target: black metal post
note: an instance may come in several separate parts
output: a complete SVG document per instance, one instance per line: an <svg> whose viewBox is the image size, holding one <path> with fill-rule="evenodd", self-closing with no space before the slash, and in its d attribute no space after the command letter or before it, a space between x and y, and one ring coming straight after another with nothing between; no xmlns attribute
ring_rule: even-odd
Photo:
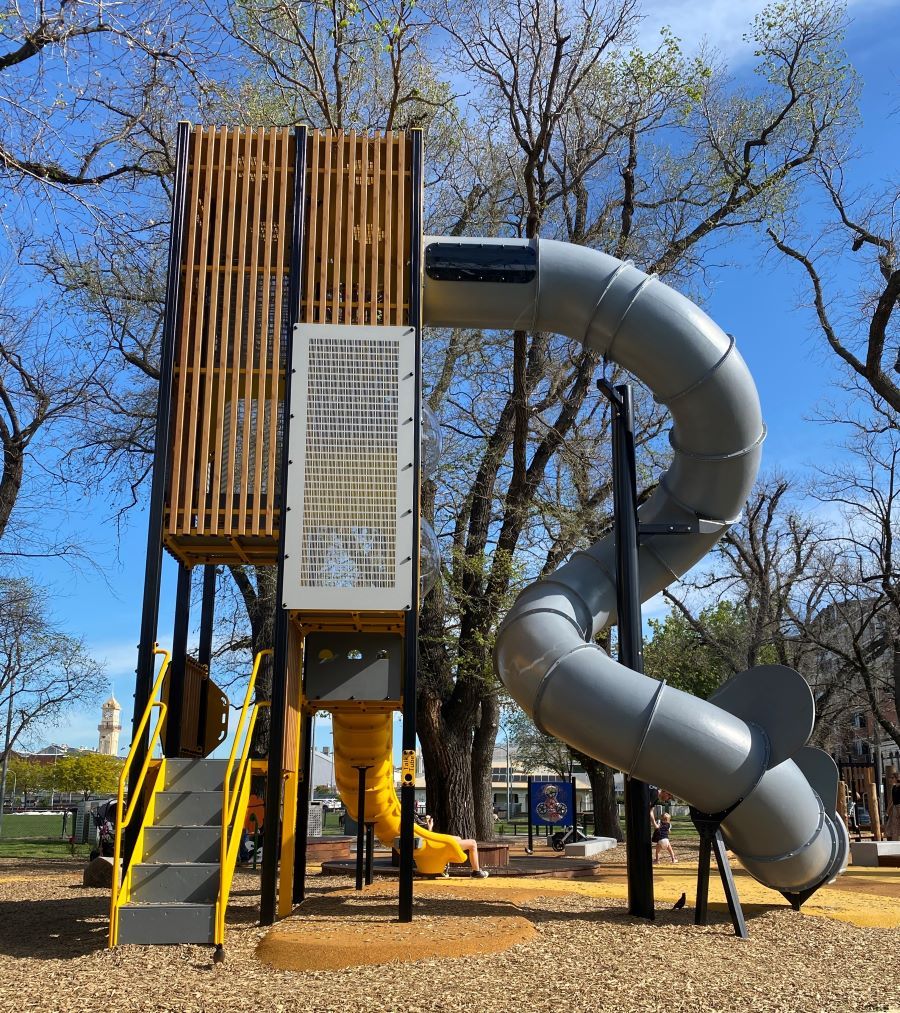
<svg viewBox="0 0 900 1013"><path fill-rule="evenodd" d="M371 885L373 881L374 836L374 823L366 823L365 851L365 881L366 885Z"/></svg>
<svg viewBox="0 0 900 1013"><path fill-rule="evenodd" d="M411 922L413 913L416 720L420 573L419 547L420 529L421 455L421 407L419 401L422 391L421 316L421 243L423 220L422 134L420 130L412 130L411 135L411 159L410 163L412 203L409 227L411 235L410 257L411 261L409 306L410 310L411 338L415 343L415 377L416 409L414 415L413 514L411 574L411 605L405 617L405 640L402 717L402 747L405 773L401 781L400 795L401 809L398 917L400 922Z"/></svg>
<svg viewBox="0 0 900 1013"><path fill-rule="evenodd" d="M528 853L532 854L534 845L532 817L532 784L533 782L532 775L528 775L527 780L527 808L528 830Z"/></svg>
<svg viewBox="0 0 900 1013"><path fill-rule="evenodd" d="M211 662L216 581L216 573L217 569L215 565L204 565L203 570L203 580L200 629L198 652L198 660L200 664L209 667Z"/></svg>
<svg viewBox="0 0 900 1013"><path fill-rule="evenodd" d="M202 746L206 742L208 701L209 697L209 677L211 673L211 662L216 582L216 565L206 565L203 569L203 581L198 659L199 663L207 668L207 678L202 681L200 689L198 741Z"/></svg>
<svg viewBox="0 0 900 1013"><path fill-rule="evenodd" d="M288 614L283 600L286 515L289 509L287 498L293 346L293 329L299 318L301 294L307 132L305 127L296 127L291 260L286 328L284 335L284 372L281 447L278 475L280 484L279 505L279 545L275 600L276 609L272 666L272 686L268 766L266 788L260 915L261 925L272 924L276 918L279 847L281 825L282 769L287 696ZM274 481L269 495L274 495L279 483Z"/></svg>
<svg viewBox="0 0 900 1013"><path fill-rule="evenodd" d="M152 470L141 626L135 684L132 739L137 738L138 726L148 705L154 680L155 661L154 650L156 644L162 572L164 499L168 479L169 441L176 328L181 286L181 251L184 225L190 126L186 121L178 124L174 188L167 275L166 300L160 354L160 375L154 443L154 457ZM139 742L129 776L128 804L146 757L150 730L148 726ZM123 867L128 867L142 820L134 817L124 833Z"/></svg>
<svg viewBox="0 0 900 1013"><path fill-rule="evenodd" d="M357 825L356 862L356 890L362 890L363 884L365 848L365 835L366 831L365 820L366 773L369 768L365 766L355 767L358 771Z"/></svg>
<svg viewBox="0 0 900 1013"><path fill-rule="evenodd" d="M309 813L309 806L313 756L312 730L313 718L312 713L306 713L303 720L302 741L304 745L301 775L298 784L294 861L293 892L292 900L294 904L300 904L305 898L306 869L307 861Z"/></svg>
<svg viewBox="0 0 900 1013"><path fill-rule="evenodd" d="M576 780L573 775L571 778L572 804L571 824L572 836L572 841L574 844L577 840L577 799Z"/></svg>
<svg viewBox="0 0 900 1013"><path fill-rule="evenodd" d="M630 384L612 385L602 378L597 387L609 400L612 410L613 479L616 553L619 662L635 671L643 672L641 605L639 591L637 502L632 389ZM629 913L652 920L655 916L649 814L650 802L648 785L625 774L626 841Z"/></svg>
<svg viewBox="0 0 900 1013"><path fill-rule="evenodd" d="M165 752L168 757L177 757L181 755L183 706L186 661L190 614L192 574L191 568L179 563L176 592L172 652L169 676L168 703L165 732Z"/></svg>

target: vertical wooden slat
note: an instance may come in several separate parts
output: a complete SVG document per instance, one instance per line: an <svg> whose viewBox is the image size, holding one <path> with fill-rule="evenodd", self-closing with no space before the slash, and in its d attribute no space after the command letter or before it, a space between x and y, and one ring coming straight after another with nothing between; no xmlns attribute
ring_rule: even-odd
<svg viewBox="0 0 900 1013"><path fill-rule="evenodd" d="M205 173L203 207L203 219L201 231L197 300L194 330L191 339L191 350L190 367L192 371L188 423L187 427L189 442L186 456L184 498L184 528L189 533L198 533L192 526L195 496L199 501L197 473L203 462L197 460L200 402L200 392L203 344L208 325L208 317L206 311L207 267L209 260L209 240L213 178L213 165L215 146L215 128L208 128L204 133L203 165Z"/></svg>
<svg viewBox="0 0 900 1013"><path fill-rule="evenodd" d="M269 398L269 421L267 471L267 489L264 533L268 536L274 535L274 522L277 457L278 415L278 406L281 400L282 378L281 359L283 313L285 286L290 272L290 254L289 235L291 218L288 205L289 197L288 183L293 181L291 164L294 148L289 130L282 128L274 162L278 189L277 216L278 236L276 250L274 277L274 295L275 299L273 333L273 353L271 390ZM283 368L289 368L289 364L285 363Z"/></svg>
<svg viewBox="0 0 900 1013"><path fill-rule="evenodd" d="M345 176L344 168L345 160L344 133L335 133L334 138L334 159L333 163L334 179L334 211L332 257L333 269L332 292L331 296L332 310L331 322L335 324L344 322L342 314L343 302L341 292L344 279L343 272L342 245L341 241L344 227L343 216Z"/></svg>
<svg viewBox="0 0 900 1013"><path fill-rule="evenodd" d="M388 326L395 322L392 307L392 242L393 200L394 131L385 132L384 194L384 210L383 267L382 283L383 289L383 323Z"/></svg>
<svg viewBox="0 0 900 1013"><path fill-rule="evenodd" d="M230 530L230 518L223 512L220 520L220 511L224 503L221 486L226 462L226 452L224 447L227 385L230 339L237 329L232 327L231 312L235 280L234 255L235 223L237 215L237 160L240 131L232 130L229 134L224 174L227 179L228 202L220 211L223 221L223 238L220 268L223 281L222 303L222 315L216 359L216 418L210 498L212 507L211 532Z"/></svg>
<svg viewBox="0 0 900 1013"><path fill-rule="evenodd" d="M320 239L320 281L318 299L318 310L317 323L327 323L326 309L328 301L329 281L331 276L330 261L330 226L333 195L332 174L333 136L329 130L323 136L324 162L322 174L322 196L319 231Z"/></svg>
<svg viewBox="0 0 900 1013"><path fill-rule="evenodd" d="M357 144L356 131L351 131L345 145L346 156L347 202L345 216L345 242L344 295L344 323L352 324L357 322L354 315L355 303L353 291L355 244L354 235L356 204L356 178Z"/></svg>
<svg viewBox="0 0 900 1013"><path fill-rule="evenodd" d="M198 535L217 531L210 516L210 436L214 429L215 400L213 394L221 264L221 250L225 172L227 151L227 127L216 132L218 159L214 159L215 149L211 149L209 155L210 171L215 163L215 209L212 244L207 260L209 295L209 308L204 337L206 353L202 381L202 394L199 406L201 414L199 448L196 464L198 484L197 497Z"/></svg>
<svg viewBox="0 0 900 1013"><path fill-rule="evenodd" d="M321 146L321 136L319 131L312 131L309 136L308 171L307 191L309 195L309 211L306 217L306 261L305 312L303 319L307 322L313 322L317 319L315 315L316 307L316 282L318 277L317 264L320 252L317 231L320 215L319 203L320 185L322 173L320 168Z"/></svg>
<svg viewBox="0 0 900 1013"><path fill-rule="evenodd" d="M240 506L241 525L240 530L242 534L247 533L248 494L250 481L249 466L254 395L257 300L259 287L259 266L261 203L262 189L261 182L264 130L260 128L254 132L252 148L253 166L253 214L248 232L248 242L250 246L250 266L247 297L248 317L245 332L245 367L243 388L244 402Z"/></svg>
<svg viewBox="0 0 900 1013"><path fill-rule="evenodd" d="M239 167L242 159L243 175L237 218L236 235L238 252L235 285L234 331L231 364L230 404L227 477L224 502L226 519L224 533L229 536L235 532L234 502L237 477L235 473L237 466L238 410L239 405L242 355L247 336L242 324L247 278L246 272L247 264L248 210L249 206L251 135L246 131L240 131L239 147L235 154L234 181L236 185ZM242 523L240 515L237 524L238 530Z"/></svg>
<svg viewBox="0 0 900 1013"><path fill-rule="evenodd" d="M379 272L379 262L382 255L381 229L380 218L382 177L381 170L383 141L380 135L376 135L374 143L373 180L372 236L370 289L371 293L371 321L373 325L378 324L379 288L383 274Z"/></svg>
<svg viewBox="0 0 900 1013"><path fill-rule="evenodd" d="M184 260L183 304L178 338L179 342L176 387L174 395L175 413L175 424L173 428L173 450L169 491L169 533L175 533L188 526L180 508L180 494L184 484L191 477L185 475L185 445L188 437L185 431L185 408L187 400L187 367L190 345L192 302L195 284L197 280L196 247L199 189L203 151L203 128L193 128L191 142L191 176L190 191L186 212L186 248Z"/></svg>
<svg viewBox="0 0 900 1013"><path fill-rule="evenodd" d="M260 345L256 391L256 411L253 489L254 496L252 514L251 533L255 536L260 534L260 527L263 465L267 458L264 452L265 418L270 368L269 354L271 290L272 282L272 227L274 220L274 196L276 187L275 150L276 129L269 129L265 147L260 153L265 156L266 175L264 220L259 231L264 244L261 274L262 297L260 307Z"/></svg>
<svg viewBox="0 0 900 1013"><path fill-rule="evenodd" d="M406 162L407 140L405 134L399 134L397 144L397 171L395 189L397 203L396 222L396 298L397 305L395 321L397 325L409 323L407 307L406 263L407 265L406 207L409 196L409 188L406 176Z"/></svg>
<svg viewBox="0 0 900 1013"><path fill-rule="evenodd" d="M370 139L364 133L360 139L359 174L360 195L358 241L358 278L357 323L364 325L369 323L367 312L369 301L366 288L369 226L368 184Z"/></svg>

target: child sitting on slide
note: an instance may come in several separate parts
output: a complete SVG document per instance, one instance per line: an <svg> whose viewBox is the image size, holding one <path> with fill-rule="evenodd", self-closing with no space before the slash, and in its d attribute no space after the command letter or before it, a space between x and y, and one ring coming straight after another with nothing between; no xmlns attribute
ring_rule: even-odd
<svg viewBox="0 0 900 1013"><path fill-rule="evenodd" d="M477 843L474 839L463 839L454 835L448 835L454 837L461 849L468 855L470 864L472 868L471 876L474 878L487 878L489 874L486 870L481 869L480 867ZM417 822L426 827L429 831L433 830L433 819L430 815L426 814L423 821L417 818Z"/></svg>
<svg viewBox="0 0 900 1013"><path fill-rule="evenodd" d="M656 845L656 853L653 860L654 864L658 864L661 852L663 849L667 850L673 863L677 863L678 859L675 857L673 848L669 838L671 827L671 816L667 813L663 813L659 821L653 819L654 831L651 839Z"/></svg>

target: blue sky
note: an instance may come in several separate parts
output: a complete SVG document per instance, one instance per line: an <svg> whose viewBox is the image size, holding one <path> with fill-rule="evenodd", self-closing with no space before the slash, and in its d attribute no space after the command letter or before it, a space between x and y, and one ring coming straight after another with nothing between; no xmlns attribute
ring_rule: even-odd
<svg viewBox="0 0 900 1013"><path fill-rule="evenodd" d="M734 333L759 387L769 431L763 467L800 474L826 452L830 453L836 435L811 419L836 378L833 363L813 330L811 313L800 306L806 294L800 273L772 256L760 261L761 248L742 237L717 250L716 259L722 266L713 271L703 307L727 331ZM139 627L146 537L146 513L134 510L117 541L115 523L104 521L104 503L73 505L69 523L95 545L105 578L91 572L73 573L62 567L46 566L39 576L55 583L57 618L67 631L84 637L93 656L106 659L112 689L123 707L123 745L129 738L133 676ZM857 184L882 185L896 172L900 150L900 84L896 61L896 40L900 23L900 0L872 0L850 5L851 24L846 41L847 50L864 83L858 144L862 158L854 169ZM762 4L716 0L691 6L675 1L646 4L642 39L649 43L661 25L671 23L688 48L705 33L734 68L746 67L752 54L740 37ZM96 747L99 707L96 712L74 712L58 727L47 729L41 740ZM166 560L159 637L165 644L170 637L175 565ZM327 721L320 719L317 744L328 743Z"/></svg>

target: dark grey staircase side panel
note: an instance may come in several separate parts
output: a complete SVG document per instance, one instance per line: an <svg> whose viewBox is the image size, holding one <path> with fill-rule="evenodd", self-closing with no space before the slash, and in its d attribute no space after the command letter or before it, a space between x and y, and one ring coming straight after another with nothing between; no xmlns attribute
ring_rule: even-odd
<svg viewBox="0 0 900 1013"><path fill-rule="evenodd" d="M165 902L214 903L218 895L220 877L218 863L194 863L190 864L138 864L133 868L131 900L135 903Z"/></svg>
<svg viewBox="0 0 900 1013"><path fill-rule="evenodd" d="M211 863L220 861L221 827L177 827L151 826L145 830L143 859L145 864L191 863Z"/></svg>
<svg viewBox="0 0 900 1013"><path fill-rule="evenodd" d="M223 792L219 791L164 791L156 794L155 803L154 826L213 826L221 824Z"/></svg>
<svg viewBox="0 0 900 1013"><path fill-rule="evenodd" d="M215 904L191 904L187 905L165 904L128 905L121 907L119 915L119 944L212 944L214 940L214 920Z"/></svg>
<svg viewBox="0 0 900 1013"><path fill-rule="evenodd" d="M222 789L227 765L227 760L168 759L166 764L165 783L164 787L166 791L188 792L193 791L213 791Z"/></svg>

